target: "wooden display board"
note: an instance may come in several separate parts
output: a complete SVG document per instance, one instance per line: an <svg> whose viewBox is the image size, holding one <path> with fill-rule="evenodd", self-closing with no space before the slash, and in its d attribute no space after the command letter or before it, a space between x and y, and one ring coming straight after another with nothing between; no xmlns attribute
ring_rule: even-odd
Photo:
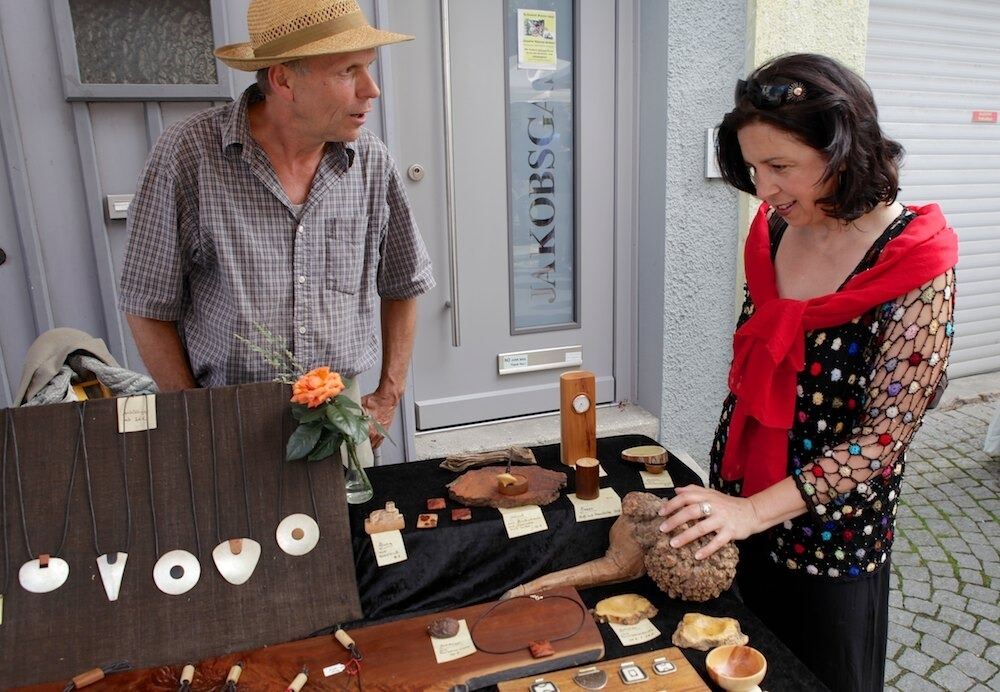
<svg viewBox="0 0 1000 692"><path fill-rule="evenodd" d="M362 655L360 684L343 671L327 677L323 670L349 661L349 654L333 636L323 636L215 658L197 664L193 690L220 689L231 666L240 660L244 665L238 689L251 690L282 690L303 667L309 670L308 689L422 690L445 691L466 683L473 691L516 676L532 673L536 675L552 670L597 661L604 653L603 639L591 615L585 611L583 627L572 638L551 642L556 654L550 657L533 659L526 648L508 654L496 655L477 651L471 655L441 664L436 662L426 625L440 617L463 619L470 625L494 603L485 603L451 611L357 629L349 632ZM563 631L577 621L548 618L556 609L531 610L532 617L526 619L524 610L508 610L507 616L499 618L489 638L503 640L505 632L522 636L543 636L548 632ZM101 682L100 690L141 690L151 692L173 692L176 688L181 665L115 674ZM62 683L30 687L31 692L59 692ZM582 606L579 596L574 589L560 589L553 592L573 599ZM560 607L557 612L566 615L566 607Z"/></svg>
<svg viewBox="0 0 1000 692"><path fill-rule="evenodd" d="M711 688L705 683L678 648L670 647L654 651L597 663L592 666L606 672L608 681L605 690L628 690L632 692L653 692L663 690L674 692L709 692ZM577 690L582 689L573 682L574 676L580 668L561 670L541 676L536 675L500 683L498 687L501 692L527 692L530 685L540 677L555 684L561 690ZM625 684L619 676L621 663L632 661L641 668L648 677L645 681ZM653 673L653 658L665 657L676 666L676 671L665 675L657 675Z"/></svg>
<svg viewBox="0 0 1000 692"><path fill-rule="evenodd" d="M62 557L71 567L67 582L55 591L41 594L26 592L18 583L18 570L29 558L24 542L13 452L8 442L5 507L11 581L5 596L0 638L0 679L3 687L68 678L86 669L126 659L138 667L190 661L300 638L331 624L361 617L340 462L329 459L311 464L312 482L319 514L320 540L313 552L297 558L286 554L276 545L275 530L281 517L294 512L312 513L304 464L283 462L284 442L295 426L289 412L289 387L269 382L239 387L252 538L261 544L261 557L254 573L244 585L235 586L222 579L211 557L218 540L248 536L236 411L236 386L212 390L217 470L214 474L208 389L156 396L156 429L124 434L132 526L128 556L118 601L108 601L97 567L91 515L82 457L78 458L69 505L69 523ZM80 403L14 409L25 510L32 550L53 553L60 544L79 428ZM117 428L117 400L91 400L85 410L91 493L101 552L123 550L127 523L121 457L122 437ZM160 554L176 548L200 554L201 576L195 587L183 595L168 596L157 589L151 576L156 559L150 496L150 461ZM200 552L196 546L186 451L189 444ZM284 494L280 517L278 488ZM184 423L186 398L189 424Z"/></svg>

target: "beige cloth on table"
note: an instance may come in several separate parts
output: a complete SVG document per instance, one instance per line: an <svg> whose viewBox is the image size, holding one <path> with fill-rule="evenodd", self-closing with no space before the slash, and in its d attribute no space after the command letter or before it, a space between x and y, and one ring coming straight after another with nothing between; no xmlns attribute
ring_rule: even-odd
<svg viewBox="0 0 1000 692"><path fill-rule="evenodd" d="M78 351L84 351L110 366L120 367L108 350L103 340L93 337L82 331L70 328L55 328L40 335L31 346L26 355L20 383L13 400L15 405L19 406L24 402L31 399L47 384L55 377L71 353Z"/></svg>

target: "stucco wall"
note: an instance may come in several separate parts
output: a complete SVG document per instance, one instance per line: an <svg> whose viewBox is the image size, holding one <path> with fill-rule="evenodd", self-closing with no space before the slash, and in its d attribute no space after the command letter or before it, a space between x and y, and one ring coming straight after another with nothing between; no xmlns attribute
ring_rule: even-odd
<svg viewBox="0 0 1000 692"><path fill-rule="evenodd" d="M666 13L665 167L665 207L663 219L662 319L646 331L655 337L655 326L662 326L662 348L660 374L640 352L640 378L661 374L662 393L657 409L641 391L639 401L660 414L661 440L670 448L687 450L698 463L707 464L708 451L726 389L725 381L731 357L731 336L736 314L735 306L742 300L742 243L750 211L758 203L745 195L740 199L719 180L705 180L705 130L717 124L731 107L734 82L764 60L783 53L803 51L829 54L861 73L865 60L868 0L835 0L824 3L795 0L723 0L711 4L695 0L667 2ZM655 264L647 259L639 287L649 287ZM640 321L648 317L657 306L652 302L640 311ZM656 246L640 235L640 254ZM649 41L655 26L643 33ZM642 209L648 214L650 194ZM643 104L643 118L647 115L648 104Z"/></svg>
<svg viewBox="0 0 1000 692"><path fill-rule="evenodd" d="M661 439L669 448L686 450L698 461L704 464L725 390L725 378L731 352L732 304L736 272L737 203L735 193L718 180L706 180L705 175L705 130L716 125L730 107L734 82L744 73L746 3L738 0L720 0L711 4L698 0L668 2L667 32L665 200L664 221L663 314Z"/></svg>

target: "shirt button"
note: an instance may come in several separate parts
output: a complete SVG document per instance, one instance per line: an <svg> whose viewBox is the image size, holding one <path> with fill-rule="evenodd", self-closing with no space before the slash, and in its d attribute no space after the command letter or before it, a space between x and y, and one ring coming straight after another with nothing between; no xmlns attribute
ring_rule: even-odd
<svg viewBox="0 0 1000 692"><path fill-rule="evenodd" d="M298 281L300 284L304 284L306 281L306 277L301 275L298 277Z"/></svg>
<svg viewBox="0 0 1000 692"><path fill-rule="evenodd" d="M304 229L303 225L298 225L296 229L297 232L301 232L305 230Z"/></svg>
<svg viewBox="0 0 1000 692"><path fill-rule="evenodd" d="M306 332L307 331L305 326L300 326L298 330L300 334L305 334Z"/></svg>

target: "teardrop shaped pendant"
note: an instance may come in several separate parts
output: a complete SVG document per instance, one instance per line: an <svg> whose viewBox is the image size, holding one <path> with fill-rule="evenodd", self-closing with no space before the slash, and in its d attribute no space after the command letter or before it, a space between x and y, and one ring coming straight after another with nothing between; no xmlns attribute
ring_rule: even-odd
<svg viewBox="0 0 1000 692"><path fill-rule="evenodd" d="M214 548L212 555L217 569L226 581L234 585L240 585L246 582L252 575L258 562L261 552L261 545L256 541L249 538L237 538L224 541Z"/></svg>
<svg viewBox="0 0 1000 692"><path fill-rule="evenodd" d="M201 571L200 564L195 556L188 551L179 549L167 552L157 560L153 572L154 583L164 593L170 595L180 595L185 593L195 586L199 580Z"/></svg>
<svg viewBox="0 0 1000 692"><path fill-rule="evenodd" d="M313 550L319 541L320 533L318 524L311 516L301 513L295 513L285 517L279 524L276 531L276 540L280 548L286 553L293 556L302 556Z"/></svg>
<svg viewBox="0 0 1000 692"><path fill-rule="evenodd" d="M62 586L68 578L69 572L68 563L63 559L42 554L38 558L25 563L21 567L19 571L19 582L25 590L34 593L47 593L55 590Z"/></svg>
<svg viewBox="0 0 1000 692"><path fill-rule="evenodd" d="M115 601L118 599L128 554L123 552L115 552L101 555L96 560L103 585L109 601Z"/></svg>

